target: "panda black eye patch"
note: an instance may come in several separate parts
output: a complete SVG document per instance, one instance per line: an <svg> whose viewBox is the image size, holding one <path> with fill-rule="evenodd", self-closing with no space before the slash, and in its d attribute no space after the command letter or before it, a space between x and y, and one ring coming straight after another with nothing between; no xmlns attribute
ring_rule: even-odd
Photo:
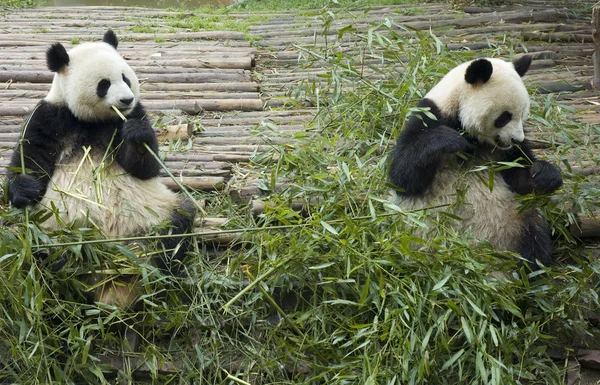
<svg viewBox="0 0 600 385"><path fill-rule="evenodd" d="M125 83L126 83L129 88L131 88L131 83L129 79L123 74L122 73L122 78Z"/></svg>
<svg viewBox="0 0 600 385"><path fill-rule="evenodd" d="M110 89L111 84L110 80L106 79L101 79L103 80L100 80L97 86L97 96L100 98L104 98L107 94L109 87Z"/></svg>
<svg viewBox="0 0 600 385"><path fill-rule="evenodd" d="M512 114L507 111L505 111L495 120L494 125L494 127L499 128L501 128L507 125L512 119Z"/></svg>

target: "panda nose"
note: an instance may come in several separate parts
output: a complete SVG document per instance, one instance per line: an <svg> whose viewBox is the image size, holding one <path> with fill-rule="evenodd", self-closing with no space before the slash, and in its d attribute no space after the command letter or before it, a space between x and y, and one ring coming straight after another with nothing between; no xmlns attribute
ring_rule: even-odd
<svg viewBox="0 0 600 385"><path fill-rule="evenodd" d="M124 105L129 105L133 102L134 98L123 98L119 100L121 101L120 102Z"/></svg>

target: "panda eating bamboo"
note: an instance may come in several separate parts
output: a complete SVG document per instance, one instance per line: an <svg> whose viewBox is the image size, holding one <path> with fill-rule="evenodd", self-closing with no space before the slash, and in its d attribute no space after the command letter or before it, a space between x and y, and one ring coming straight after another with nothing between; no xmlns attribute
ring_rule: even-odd
<svg viewBox="0 0 600 385"><path fill-rule="evenodd" d="M523 209L517 199L518 194L550 194L562 186L561 172L553 165L535 157L524 134L523 123L529 112L530 101L528 93L521 78L529 69L532 58L526 54L513 62L492 58L483 58L461 64L444 76L425 96L418 105L421 109L410 117L399 136L391 158L389 180L394 185L398 204L405 210L411 210L442 206L451 207L454 214L460 218L460 230L469 231L476 239L487 241L496 249L518 253L527 260L532 269L538 269L540 264L547 266L552 262L551 232L548 222L534 209ZM491 170L485 166L500 162L513 165L491 175Z"/></svg>
<svg viewBox="0 0 600 385"><path fill-rule="evenodd" d="M157 265L165 271L178 270L177 265L185 255L188 242L180 234L192 232L195 210L193 204L167 188L159 178L160 165L154 155L158 150L158 141L140 101L140 86L135 73L117 51L118 39L111 29L104 34L103 41L81 44L67 52L62 44L56 42L47 51L47 67L55 73L50 91L34 110L24 128L21 140L11 159L8 180L8 196L12 205L21 208L27 206L55 211L42 225L54 231L75 221L87 226L96 226L106 237L124 237L141 235L154 226L169 222L167 233L174 236L161 239L168 257L157 259Z"/></svg>

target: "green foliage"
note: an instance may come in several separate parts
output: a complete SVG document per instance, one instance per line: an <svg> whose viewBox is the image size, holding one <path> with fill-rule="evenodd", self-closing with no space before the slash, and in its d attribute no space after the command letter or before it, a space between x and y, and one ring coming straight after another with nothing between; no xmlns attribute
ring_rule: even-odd
<svg viewBox="0 0 600 385"><path fill-rule="evenodd" d="M249 27L257 24L269 18L261 15L242 17L238 17L227 15L231 11L226 8L209 8L197 10L194 13L186 12L170 15L166 19L166 26L171 29L176 28L186 29L191 32L214 31L229 31L244 32L246 39L252 41L257 38L249 33ZM150 32L158 32L156 29L149 31L146 26L134 26L131 31Z"/></svg>
<svg viewBox="0 0 600 385"><path fill-rule="evenodd" d="M328 9L332 7L347 8L364 7L380 5L416 4L413 1L405 0L318 0L299 1L295 0L245 0L231 6L231 10L237 11L260 12L270 12L285 11L293 9L298 10Z"/></svg>
<svg viewBox="0 0 600 385"><path fill-rule="evenodd" d="M27 8L32 7L39 6L44 4L44 0L0 0L0 8Z"/></svg>
<svg viewBox="0 0 600 385"><path fill-rule="evenodd" d="M565 225L574 223L567 210L589 212L598 207L599 192L588 177L568 173L560 206L543 198L524 197L523 205L538 204L550 219L559 238L556 247L560 262L542 275L527 276L515 255L494 251L484 244L475 245L469 234L456 234L449 225L455 217L432 224L427 213L406 213L387 201L386 154L406 119L423 94L453 66L473 57L473 52L448 52L433 33L423 33L415 38L402 35L402 27L389 21L360 33L350 26L341 29L337 39L329 39L324 50L303 50L304 65L327 68L327 73L298 87L292 94L301 100L308 99L320 109L311 129L296 145L255 159L272 170L263 187L274 191L273 180L286 180L293 187L274 195L266 219L288 224L305 221L279 203L298 199L319 204L308 211L307 226L287 233L284 239L269 233L260 238L271 246L268 253L281 260L289 260L288 274L303 282L301 286L311 288L312 300L303 312L292 313L307 332L300 339L305 345L316 344L317 358L326 357L317 377L327 383L358 383L441 384L474 383L512 384L533 383L562 384L561 371L548 356L548 348L559 347L580 333L598 338L598 330L587 323L584 313L599 310L596 292L600 275L594 254L575 244ZM571 151L598 151L589 144L598 129L573 122L570 111L548 96L534 98L530 131L548 132L551 160L569 165L573 158ZM434 238L421 240L412 229L427 227ZM337 40L356 41L356 46L340 48ZM326 30L336 15L323 12ZM504 53L501 47L490 47L489 56Z"/></svg>
<svg viewBox="0 0 600 385"><path fill-rule="evenodd" d="M456 6L476 6L485 7L504 6L508 6L518 4L522 4L524 1L502 0L450 0L451 3Z"/></svg>

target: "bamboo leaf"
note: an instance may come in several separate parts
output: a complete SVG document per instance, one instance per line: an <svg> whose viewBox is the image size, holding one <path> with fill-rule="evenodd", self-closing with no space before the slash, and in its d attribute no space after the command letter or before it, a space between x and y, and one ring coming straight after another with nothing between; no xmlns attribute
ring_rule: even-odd
<svg viewBox="0 0 600 385"><path fill-rule="evenodd" d="M327 223L323 221L320 221L320 224L329 232L335 235L339 235L339 233L337 231L337 230Z"/></svg>
<svg viewBox="0 0 600 385"><path fill-rule="evenodd" d="M464 348L457 352L449 359L442 365L441 371L443 371L451 367L463 354L465 350Z"/></svg>
<svg viewBox="0 0 600 385"><path fill-rule="evenodd" d="M461 317L461 321L462 329L468 342L473 344L474 340L473 337L473 333L468 321L465 317Z"/></svg>

